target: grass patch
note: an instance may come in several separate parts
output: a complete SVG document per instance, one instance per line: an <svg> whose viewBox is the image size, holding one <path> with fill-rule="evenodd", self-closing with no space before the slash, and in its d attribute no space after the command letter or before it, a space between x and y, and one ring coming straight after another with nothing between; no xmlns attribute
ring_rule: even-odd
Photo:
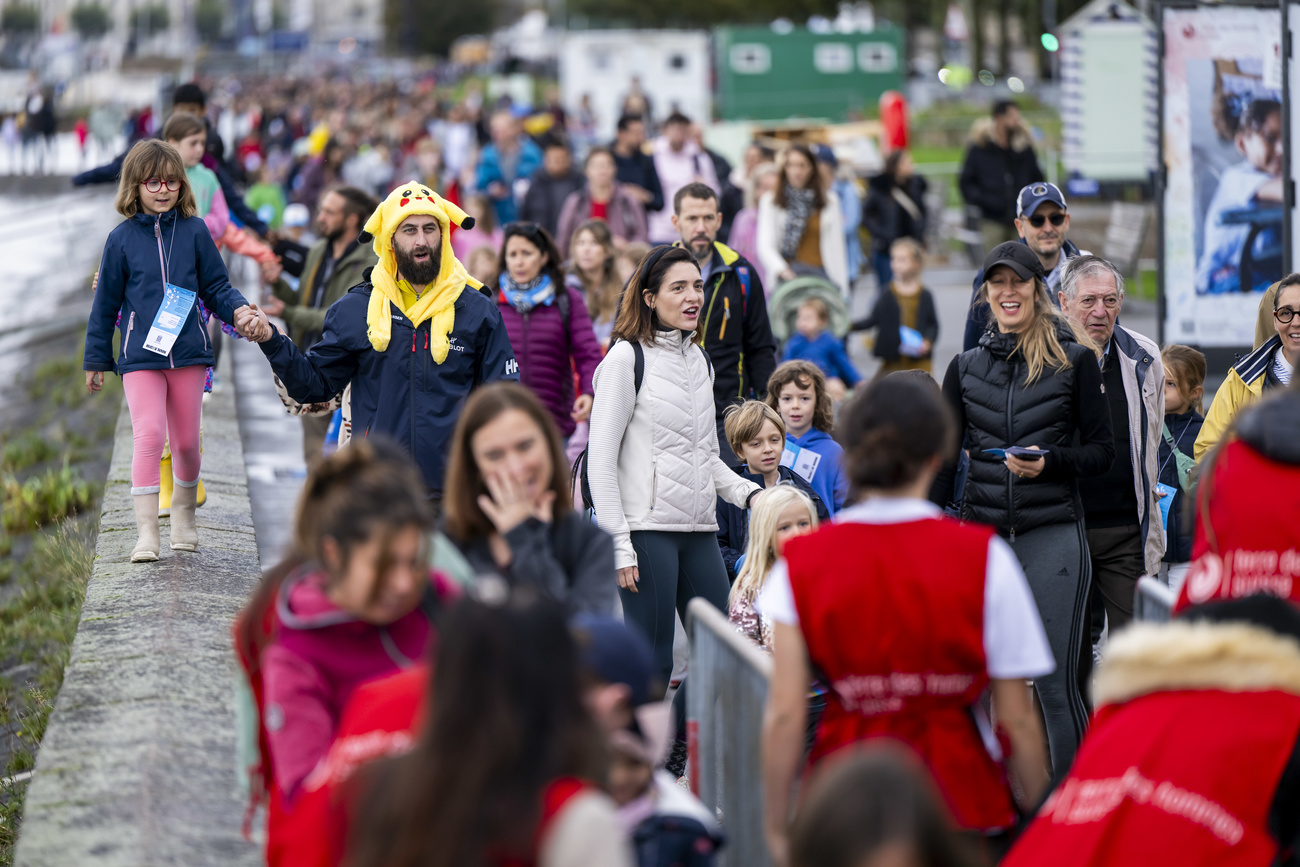
<svg viewBox="0 0 1300 867"><path fill-rule="evenodd" d="M58 407L69 407L74 406L87 397L88 393L85 388L84 377L77 359L72 357L61 357L47 360L38 365L27 385L29 397L34 400L38 399Z"/></svg>
<svg viewBox="0 0 1300 867"><path fill-rule="evenodd" d="M73 515L87 508L94 499L95 491L66 461L58 471L52 469L43 474L21 481L11 475L3 477L3 513L0 524L8 532L36 529Z"/></svg>
<svg viewBox="0 0 1300 867"><path fill-rule="evenodd" d="M1153 302L1157 300L1158 276L1156 270L1144 270L1139 272L1138 279L1134 282L1132 287L1139 298Z"/></svg>
<svg viewBox="0 0 1300 867"><path fill-rule="evenodd" d="M0 465L11 472L24 469L54 458L58 455L58 448L37 430L28 430L8 441L0 451Z"/></svg>
<svg viewBox="0 0 1300 867"><path fill-rule="evenodd" d="M35 669L20 687L0 679L0 734L8 743L9 759L0 770L0 780L6 781L31 769L50 716L77 629L80 611L95 556L88 531L67 520L36 535L31 553L19 573L19 591L0 608L0 659L9 664L33 664ZM11 863L25 794L26 782L0 782L0 865Z"/></svg>

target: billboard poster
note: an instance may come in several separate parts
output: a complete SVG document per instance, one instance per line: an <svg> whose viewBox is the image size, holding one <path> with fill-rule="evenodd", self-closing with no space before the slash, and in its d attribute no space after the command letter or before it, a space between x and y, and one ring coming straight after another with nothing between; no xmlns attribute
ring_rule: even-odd
<svg viewBox="0 0 1300 867"><path fill-rule="evenodd" d="M1283 246L1283 161L1281 31L1281 9L1240 6L1164 7L1162 11L1163 44L1162 139L1166 174L1162 204L1165 341L1209 347L1242 347L1251 345L1261 292L1282 276Z"/></svg>

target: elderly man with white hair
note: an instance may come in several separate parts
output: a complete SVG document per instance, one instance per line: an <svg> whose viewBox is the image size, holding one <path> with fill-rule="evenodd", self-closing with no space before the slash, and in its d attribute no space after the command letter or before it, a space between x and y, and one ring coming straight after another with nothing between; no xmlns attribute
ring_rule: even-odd
<svg viewBox="0 0 1300 867"><path fill-rule="evenodd" d="M1165 546L1159 500L1157 454L1163 431L1165 373L1157 343L1118 324L1124 300L1124 277L1114 265L1099 256L1084 254L1066 262L1057 291L1063 313L1088 334L1100 349L1104 389L1110 408L1116 453L1110 469L1105 474L1079 480L1094 582L1102 596L1111 633L1132 620L1136 583L1143 574L1157 576Z"/></svg>

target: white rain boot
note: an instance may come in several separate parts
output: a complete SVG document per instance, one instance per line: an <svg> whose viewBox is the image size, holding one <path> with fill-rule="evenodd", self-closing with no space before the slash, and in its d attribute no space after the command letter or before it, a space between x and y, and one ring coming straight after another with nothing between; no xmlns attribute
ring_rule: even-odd
<svg viewBox="0 0 1300 867"><path fill-rule="evenodd" d="M133 495L134 509L138 536L138 540L131 554L131 563L158 561L160 545L158 507L159 493L155 493Z"/></svg>
<svg viewBox="0 0 1300 867"><path fill-rule="evenodd" d="M196 552L198 547L198 537L195 519L198 487L196 482L188 487L177 478L173 487L170 531L170 546L173 551Z"/></svg>

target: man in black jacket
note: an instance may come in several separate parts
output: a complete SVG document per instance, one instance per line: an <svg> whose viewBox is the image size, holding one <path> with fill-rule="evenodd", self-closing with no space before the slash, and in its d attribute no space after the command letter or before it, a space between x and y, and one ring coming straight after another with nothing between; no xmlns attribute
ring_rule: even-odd
<svg viewBox="0 0 1300 867"><path fill-rule="evenodd" d="M533 174L520 210L520 219L537 223L555 238L559 216L565 200L570 194L582 188L585 183L584 175L574 169L572 156L566 143L560 138L551 138L545 144L542 168ZM562 255L567 256L568 250L561 250Z"/></svg>
<svg viewBox="0 0 1300 867"><path fill-rule="evenodd" d="M660 211L665 207L664 195L653 157L643 151L646 140L645 123L641 116L625 115L618 120L615 140L610 148L614 156L617 170L616 180L634 197L641 201L647 213Z"/></svg>
<svg viewBox="0 0 1300 867"><path fill-rule="evenodd" d="M1044 179L1043 173L1037 161L1029 131L1024 127L1018 107L1011 101L998 101L993 107L991 118L978 121L972 129L971 141L966 154L959 181L961 194L967 205L978 211L985 252L1013 237L1016 208L1016 193L1024 186Z"/></svg>
<svg viewBox="0 0 1300 867"><path fill-rule="evenodd" d="M727 442L723 419L725 409L752 397L760 399L765 395L768 380L776 365L776 343L770 327L764 290L755 269L743 256L716 240L721 222L717 192L705 184L691 183L682 188L675 194L673 224L680 237L678 244L690 250L700 267L705 289L703 314L699 327L704 333L703 346L714 369L715 406L720 456L729 466L738 467L742 464Z"/></svg>

